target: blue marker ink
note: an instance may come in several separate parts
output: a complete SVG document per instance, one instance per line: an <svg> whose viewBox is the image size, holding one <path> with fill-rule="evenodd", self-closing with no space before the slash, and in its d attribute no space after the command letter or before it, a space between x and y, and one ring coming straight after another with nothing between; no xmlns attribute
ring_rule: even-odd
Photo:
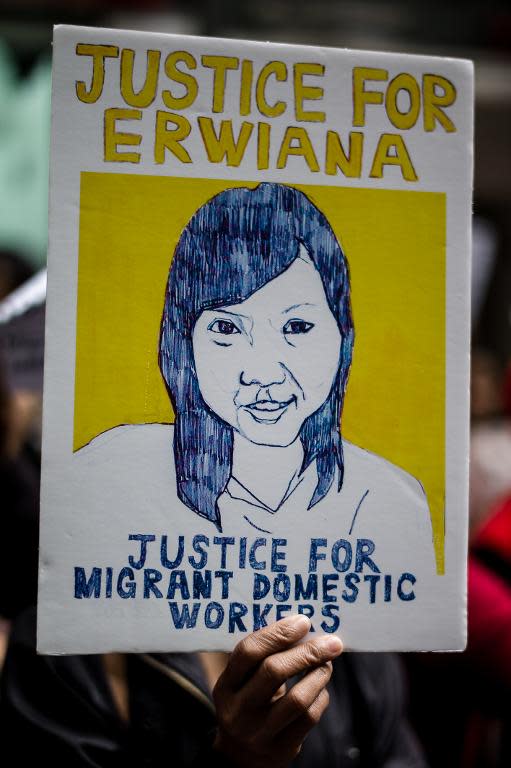
<svg viewBox="0 0 511 768"><path fill-rule="evenodd" d="M327 219L304 193L292 187L274 183L263 183L252 189L238 188L225 190L208 201L196 212L183 231L174 253L168 279L160 331L159 366L171 398L175 414L174 449L178 496L190 510L210 521L221 531L222 523L218 500L226 490L232 473L235 419L215 409L215 403L202 396L194 357L193 336L197 322L203 313L209 313L204 332L219 353L236 355L235 344L248 334L242 316L228 312L231 305L242 303L283 274L302 253L320 277L330 314L338 330L339 346L335 353L338 363L332 382L326 382L323 402L309 411L299 382L287 366L280 366L286 377L281 394L268 394L268 382L259 381L259 395L254 388L255 378L242 368L238 377L239 386L238 401L230 404L254 432L268 434L281 428L290 414L305 414L296 427L304 451L299 476L315 461L317 483L308 504L309 510L326 495L335 481L338 491L342 487L344 468L342 443L339 427L346 384L350 367L354 334L351 314L348 266L343 252ZM289 352L316 331L315 322L303 314L303 307L290 308L278 331L278 345ZM293 490L300 478L295 477L290 483L281 504Z"/></svg>

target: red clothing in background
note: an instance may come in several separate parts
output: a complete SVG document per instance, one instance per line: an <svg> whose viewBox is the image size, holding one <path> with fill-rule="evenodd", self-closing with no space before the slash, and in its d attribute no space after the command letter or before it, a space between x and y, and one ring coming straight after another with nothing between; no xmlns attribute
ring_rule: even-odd
<svg viewBox="0 0 511 768"><path fill-rule="evenodd" d="M481 669L494 677L497 684L508 686L511 692L511 496L497 505L487 521L476 534L473 541L469 567L468 593L469 597L469 611L468 615L469 641L468 651Z"/></svg>
<svg viewBox="0 0 511 768"><path fill-rule="evenodd" d="M497 505L490 513L487 520L473 536L468 569L468 647L464 653L407 654L403 657L408 667L410 683L410 717L433 768L509 768L511 764L511 496Z"/></svg>

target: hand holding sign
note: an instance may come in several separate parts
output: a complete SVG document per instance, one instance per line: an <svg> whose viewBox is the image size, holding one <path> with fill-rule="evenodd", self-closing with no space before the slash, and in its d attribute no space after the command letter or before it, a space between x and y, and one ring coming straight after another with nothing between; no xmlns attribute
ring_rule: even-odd
<svg viewBox="0 0 511 768"><path fill-rule="evenodd" d="M299 752L303 741L310 730L320 719L328 705L329 699L326 687L331 675L331 661L342 652L342 643L337 636L321 636L299 645L295 645L310 630L310 621L304 616L299 615L287 618L248 636L235 647L228 664L213 692L219 726L215 748L225 754L237 765L242 759L244 768L250 768L265 764L271 759L274 768L286 767ZM287 693L285 685L287 680L304 672L303 676Z"/></svg>

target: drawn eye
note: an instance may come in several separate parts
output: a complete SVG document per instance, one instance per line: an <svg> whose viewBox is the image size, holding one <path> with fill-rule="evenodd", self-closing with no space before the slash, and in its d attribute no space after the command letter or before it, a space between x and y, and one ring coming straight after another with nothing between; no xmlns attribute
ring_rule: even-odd
<svg viewBox="0 0 511 768"><path fill-rule="evenodd" d="M303 320L291 319L284 325L283 332L284 334L289 335L305 334L309 332L314 326L314 324Z"/></svg>
<svg viewBox="0 0 511 768"><path fill-rule="evenodd" d="M223 319L217 319L208 326L208 330L223 335L229 335L238 334L241 332L237 327L232 321Z"/></svg>

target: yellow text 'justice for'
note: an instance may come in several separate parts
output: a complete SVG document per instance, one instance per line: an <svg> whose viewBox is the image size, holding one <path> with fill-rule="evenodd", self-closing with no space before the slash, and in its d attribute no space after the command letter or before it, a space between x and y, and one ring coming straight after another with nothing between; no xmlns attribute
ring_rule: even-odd
<svg viewBox="0 0 511 768"><path fill-rule="evenodd" d="M124 107L107 107L103 112L104 162L140 163L144 133L135 123L143 119L143 110L156 105L151 136L152 158L155 164L188 164L194 162L187 140L193 131L198 130L206 161L238 168L246 155L249 144L255 144L257 170L286 169L290 157L300 157L308 171L354 178L361 178L366 137L362 130L351 130L343 137L335 130L325 129L321 140L312 136L303 123L328 123L324 106L325 65L313 62L297 62L291 66L282 61L272 60L257 68L252 60L233 56L203 55L199 60L187 51L173 51L164 57L159 50L147 50L144 75L135 88L135 50L111 45L77 44L75 54L91 59L90 82L76 81L76 97L85 104L94 104L102 98L107 77L116 77ZM427 134L439 130L452 134L457 129L447 111L456 101L456 89L452 82L438 74L424 74L420 81L404 71L390 79L389 70L355 66L352 70L352 128L366 128L368 107L383 109L391 131L371 137L369 178L382 178L387 166L398 166L404 181L417 182L418 177L403 135L394 131L407 131L419 124ZM195 104L200 95L200 81L193 75L201 66L211 78L209 110L212 116L223 115L228 101L231 116L234 102L240 119L257 115L257 121L241 120L236 130L232 118L183 114ZM271 122L287 113L293 115L295 124L278 127Z"/></svg>

